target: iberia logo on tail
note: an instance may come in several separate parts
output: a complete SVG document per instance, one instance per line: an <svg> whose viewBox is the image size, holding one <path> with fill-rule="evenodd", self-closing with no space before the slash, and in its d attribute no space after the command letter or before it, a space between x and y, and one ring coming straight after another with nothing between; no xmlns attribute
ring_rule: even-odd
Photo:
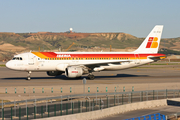
<svg viewBox="0 0 180 120"><path fill-rule="evenodd" d="M157 43L158 39L157 37L149 37L149 38L146 48L157 48L158 46L158 41Z"/></svg>

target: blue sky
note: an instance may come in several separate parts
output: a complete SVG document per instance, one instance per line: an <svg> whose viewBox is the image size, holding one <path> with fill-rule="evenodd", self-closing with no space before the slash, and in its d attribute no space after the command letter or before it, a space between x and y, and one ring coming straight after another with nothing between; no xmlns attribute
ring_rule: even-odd
<svg viewBox="0 0 180 120"><path fill-rule="evenodd" d="M89 32L93 33L104 32L122 32L131 34L138 37L146 37L155 25L164 25L163 38L169 38L180 37L180 0L0 0L0 32L14 32L18 33L31 32L45 31L54 32L63 32L67 31L72 27L75 32Z"/></svg>

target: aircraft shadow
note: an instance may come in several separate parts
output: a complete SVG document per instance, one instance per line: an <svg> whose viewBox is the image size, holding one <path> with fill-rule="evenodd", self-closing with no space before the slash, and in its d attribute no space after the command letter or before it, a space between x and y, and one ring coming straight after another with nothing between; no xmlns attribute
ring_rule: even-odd
<svg viewBox="0 0 180 120"><path fill-rule="evenodd" d="M139 75L125 74L116 74L118 75L106 76L95 76L95 78L116 78L129 77L148 77L148 75Z"/></svg>
<svg viewBox="0 0 180 120"><path fill-rule="evenodd" d="M35 79L39 80L42 79L40 80L47 79L51 79L66 80L83 80L81 79L86 78L87 80L87 76L83 76L78 78L68 78L64 75L59 75L61 76L51 77L31 77L31 80L37 80ZM125 74L116 74L118 75L104 76L95 76L95 79L99 79L99 80L103 78L121 78L136 77L148 77L148 75L139 75ZM1 80L24 80L27 78L25 77L15 77L17 78L13 77L9 77L7 78L1 78Z"/></svg>

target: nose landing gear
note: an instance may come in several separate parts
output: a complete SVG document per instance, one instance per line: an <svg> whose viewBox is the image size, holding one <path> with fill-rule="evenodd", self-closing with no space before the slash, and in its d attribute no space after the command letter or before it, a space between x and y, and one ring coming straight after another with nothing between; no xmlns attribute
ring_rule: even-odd
<svg viewBox="0 0 180 120"><path fill-rule="evenodd" d="M30 71L28 71L27 80L30 80L32 78L30 76L32 72Z"/></svg>

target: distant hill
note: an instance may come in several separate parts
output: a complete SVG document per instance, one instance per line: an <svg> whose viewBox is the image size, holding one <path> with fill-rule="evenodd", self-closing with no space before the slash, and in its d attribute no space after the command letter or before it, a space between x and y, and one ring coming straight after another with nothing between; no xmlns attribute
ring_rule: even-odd
<svg viewBox="0 0 180 120"><path fill-rule="evenodd" d="M11 59L12 55L18 53L31 50L35 51L39 51L38 50L40 46L42 52L42 50L51 51L55 50L58 51L60 47L62 51L64 50L74 42L75 44L68 50L71 51L75 51L80 50L82 51L88 49L95 49L102 50L106 48L109 50L109 46L111 45L114 50L117 49L136 49L141 44L144 39L145 38L138 38L129 34L125 33L59 33L43 32L39 32L37 33L0 33L0 60L7 59ZM160 48L162 48L179 51L180 49L180 38L172 38L168 39L162 39L160 46Z"/></svg>

